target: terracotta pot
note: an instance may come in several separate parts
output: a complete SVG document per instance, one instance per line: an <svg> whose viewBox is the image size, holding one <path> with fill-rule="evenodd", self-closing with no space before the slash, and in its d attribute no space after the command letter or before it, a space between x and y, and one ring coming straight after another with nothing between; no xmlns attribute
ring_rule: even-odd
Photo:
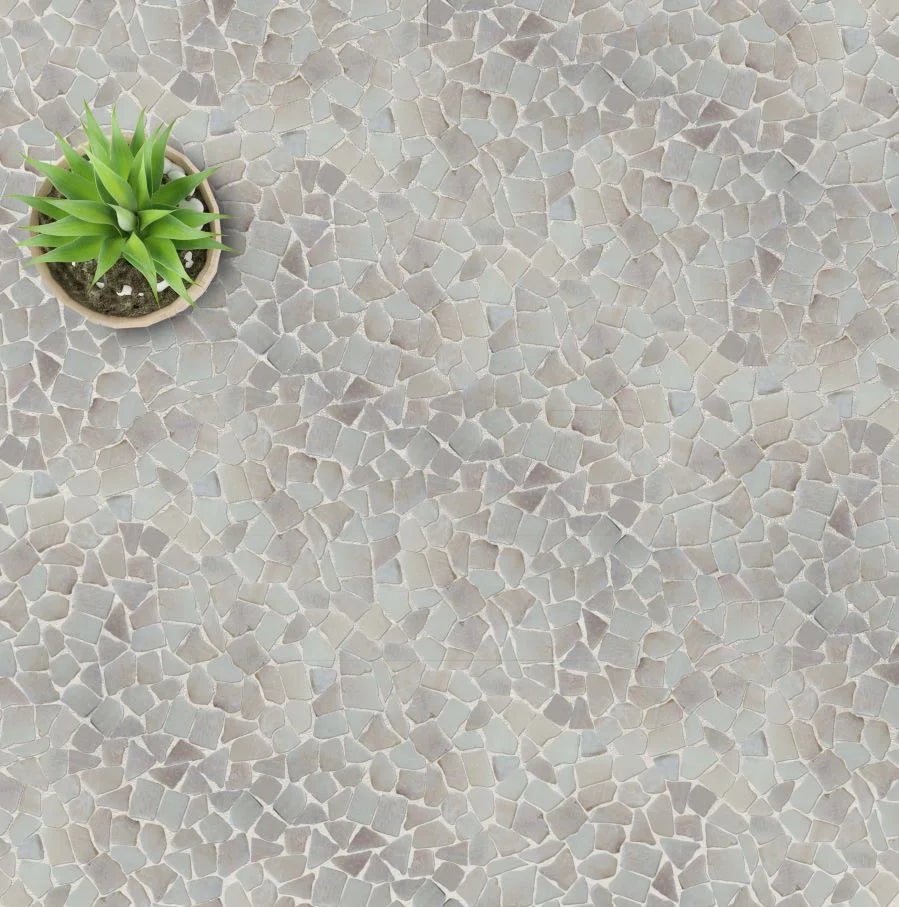
<svg viewBox="0 0 899 907"><path fill-rule="evenodd" d="M129 328L146 327L175 316L191 306L180 296L171 304L146 314L132 317L103 314L95 311L72 298L69 294L55 279L46 263L39 263L33 266L41 277L45 286L62 304L84 316L89 321L111 328ZM221 251L216 248L207 251L206 262L189 289L190 298L195 301L208 289L218 269ZM169 161L179 166L188 174L198 172L198 168L183 154L171 148L167 148L166 156ZM209 213L218 213L219 209L208 181L204 180L197 189ZM210 234L221 242L221 229L219 220L209 223ZM50 181L45 180L35 194L41 196L49 194L52 188ZM34 209L30 209L29 226L37 226L39 213ZM32 256L37 257L45 251L39 247L31 247ZM68 168L64 157L56 165Z"/></svg>

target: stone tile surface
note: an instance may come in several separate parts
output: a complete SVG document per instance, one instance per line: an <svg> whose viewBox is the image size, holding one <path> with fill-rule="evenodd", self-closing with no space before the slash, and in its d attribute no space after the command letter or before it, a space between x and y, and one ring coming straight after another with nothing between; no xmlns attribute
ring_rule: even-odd
<svg viewBox="0 0 899 907"><path fill-rule="evenodd" d="M53 132L72 133L84 99L131 122L140 106L176 124L176 140L196 162L221 167L213 180L236 252L195 311L148 330L113 333L86 324L44 293L15 247L23 209L7 199L0 216L0 902L6 907L213 905L217 907L726 907L887 907L899 892L899 339L898 5L890 0L718 2L269 0L0 0L0 193L32 191L20 153L53 158Z"/></svg>

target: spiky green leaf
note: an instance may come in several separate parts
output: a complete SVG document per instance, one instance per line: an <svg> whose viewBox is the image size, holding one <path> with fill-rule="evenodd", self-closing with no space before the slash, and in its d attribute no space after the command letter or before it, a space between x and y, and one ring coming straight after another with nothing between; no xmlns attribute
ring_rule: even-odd
<svg viewBox="0 0 899 907"><path fill-rule="evenodd" d="M95 285L100 278L122 257L124 249L125 241L120 237L115 237L104 240L98 252L97 261L97 265L91 285Z"/></svg>
<svg viewBox="0 0 899 907"><path fill-rule="evenodd" d="M150 162L148 187L151 197L158 190L162 183L165 161L165 154L168 142L174 123L160 127L151 139L152 145L150 156Z"/></svg>
<svg viewBox="0 0 899 907"><path fill-rule="evenodd" d="M179 275L182 280L190 282L190 278L186 271L177 251L169 240L149 237L144 239L145 244L155 263Z"/></svg>
<svg viewBox="0 0 899 907"><path fill-rule="evenodd" d="M113 109L111 116L111 130L110 147L111 169L127 182L133 158L130 147L123 135L119 125L115 109Z"/></svg>
<svg viewBox="0 0 899 907"><path fill-rule="evenodd" d="M89 106L85 100L85 116L82 122L83 127L87 136L91 153L94 158L102 158L106 164L110 164L110 149L108 141Z"/></svg>
<svg viewBox="0 0 899 907"><path fill-rule="evenodd" d="M87 179L70 170L56 165L26 157L25 160L49 180L52 185L66 198L94 200L101 200L92 180Z"/></svg>
<svg viewBox="0 0 899 907"><path fill-rule="evenodd" d="M61 135L56 134L57 142L65 157L71 171L76 174L89 181L93 182L93 175L92 170L88 161L84 156L73 148Z"/></svg>
<svg viewBox="0 0 899 907"><path fill-rule="evenodd" d="M161 186L152 196L151 200L154 206L175 206L186 198L206 179L215 171L215 167L187 175Z"/></svg>
<svg viewBox="0 0 899 907"><path fill-rule="evenodd" d="M132 211L117 205L112 205L116 218L118 228L127 234L136 230L138 225L138 216Z"/></svg>
<svg viewBox="0 0 899 907"><path fill-rule="evenodd" d="M220 213L198 212L183 208L177 208L168 213L188 226L195 227L205 226L207 224L222 219L226 216Z"/></svg>
<svg viewBox="0 0 899 907"><path fill-rule="evenodd" d="M108 224L91 223L73 216L66 216L58 220L41 225L36 225L30 228L35 233L40 235L51 236L75 237L80 236L117 236L116 228Z"/></svg>
<svg viewBox="0 0 899 907"><path fill-rule="evenodd" d="M72 237L62 236L39 236L35 235L16 243L17 246L48 249L57 247L71 241Z"/></svg>
<svg viewBox="0 0 899 907"><path fill-rule="evenodd" d="M150 206L149 170L152 147L151 141L146 141L134 157L132 162L128 180L134 191L137 198L139 207L143 209Z"/></svg>
<svg viewBox="0 0 899 907"><path fill-rule="evenodd" d="M77 217L91 223L116 225L114 213L109 206L100 202L77 199L53 199L51 205L63 214ZM47 216L60 216L56 213Z"/></svg>
<svg viewBox="0 0 899 907"><path fill-rule="evenodd" d="M96 258L98 254L103 241L101 237L82 237L60 246L36 258L32 259L32 263L47 262L65 262L70 263L88 261Z"/></svg>
<svg viewBox="0 0 899 907"><path fill-rule="evenodd" d="M192 305L193 302L185 285L178 273L174 272L162 265L158 265L159 274L179 296Z"/></svg>
<svg viewBox="0 0 899 907"><path fill-rule="evenodd" d="M207 232L201 228L188 226L172 216L168 216L158 220L147 228L146 235L157 238L174 239L186 241L201 240L210 236Z"/></svg>
<svg viewBox="0 0 899 907"><path fill-rule="evenodd" d="M139 208L142 210L148 208L150 204L150 196L148 186L148 180L146 166L146 160L142 160L140 166L139 172L132 183L137 197Z"/></svg>
<svg viewBox="0 0 899 907"><path fill-rule="evenodd" d="M134 187L134 180L139 174L141 165L147 157L150 149L150 142L145 142L138 151L133 154L132 159L130 172L128 178L129 183Z"/></svg>
<svg viewBox="0 0 899 907"><path fill-rule="evenodd" d="M130 146L132 154L135 155L141 150L145 140L145 112L142 108L138 115L137 121L132 136Z"/></svg>
<svg viewBox="0 0 899 907"><path fill-rule="evenodd" d="M132 211L137 209L137 201L134 192L128 182L109 166L98 158L91 157L91 162L95 169L98 179L116 203Z"/></svg>
<svg viewBox="0 0 899 907"><path fill-rule="evenodd" d="M157 294L156 289L156 268L149 252L143 242L136 234L132 233L125 242L123 249L123 254L126 260L139 271L146 279L155 298Z"/></svg>
<svg viewBox="0 0 899 907"><path fill-rule="evenodd" d="M163 218L169 217L174 213L169 209L163 209L149 208L140 211L140 227L141 231L146 230L151 225Z"/></svg>
<svg viewBox="0 0 899 907"><path fill-rule="evenodd" d="M176 249L183 250L193 250L204 249L206 250L217 249L228 252L233 252L234 250L211 237L195 240L184 241L178 240L171 240Z"/></svg>
<svg viewBox="0 0 899 907"><path fill-rule="evenodd" d="M66 212L59 206L60 199L51 199L46 196L30 196L16 194L9 196L23 202L31 208L46 216L56 218L64 216Z"/></svg>

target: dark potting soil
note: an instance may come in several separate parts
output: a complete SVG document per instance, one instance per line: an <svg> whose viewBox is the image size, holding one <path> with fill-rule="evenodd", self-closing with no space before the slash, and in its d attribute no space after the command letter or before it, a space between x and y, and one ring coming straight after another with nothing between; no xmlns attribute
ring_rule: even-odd
<svg viewBox="0 0 899 907"><path fill-rule="evenodd" d="M115 316L134 317L147 314L170 305L178 299L177 293L169 287L158 292L158 300L154 298L147 282L141 273L122 258L107 272L95 286L90 286L97 264L95 260L77 263L47 263L53 277L77 302L99 313ZM193 282L204 266L207 256L207 250L192 250L192 264L184 266ZM42 214L38 218L41 225L49 222L53 219ZM61 197L57 190L52 189L48 197ZM130 287L130 295L124 292L125 286ZM196 196L202 201L202 197L198 192ZM184 251L181 255L184 262Z"/></svg>

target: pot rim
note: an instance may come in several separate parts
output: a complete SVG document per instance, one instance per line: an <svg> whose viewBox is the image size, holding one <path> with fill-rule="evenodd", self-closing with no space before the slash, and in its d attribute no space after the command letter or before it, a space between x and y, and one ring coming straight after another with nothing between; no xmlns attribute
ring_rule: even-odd
<svg viewBox="0 0 899 907"><path fill-rule="evenodd" d="M110 328L129 328L148 327L161 321L171 318L192 307L187 301L179 297L169 305L143 315L133 316L111 315L97 312L72 297L55 279L46 263L42 262L34 265L46 288L65 306L77 312L89 321ZM189 288L188 294L194 302L208 289L218 269L221 253L220 249L209 249L207 253L206 262ZM196 173L200 170L185 154L167 145L165 157L188 173ZM209 213L219 213L220 210L209 182L206 178L198 187ZM221 241L221 221L215 220L210 223L210 232L217 241ZM53 186L48 179L44 179L35 194L39 196L48 195ZM39 212L31 207L27 226L34 226L38 224ZM36 258L44 252L40 247L31 247L31 257ZM64 157L55 164L68 169L68 164Z"/></svg>

